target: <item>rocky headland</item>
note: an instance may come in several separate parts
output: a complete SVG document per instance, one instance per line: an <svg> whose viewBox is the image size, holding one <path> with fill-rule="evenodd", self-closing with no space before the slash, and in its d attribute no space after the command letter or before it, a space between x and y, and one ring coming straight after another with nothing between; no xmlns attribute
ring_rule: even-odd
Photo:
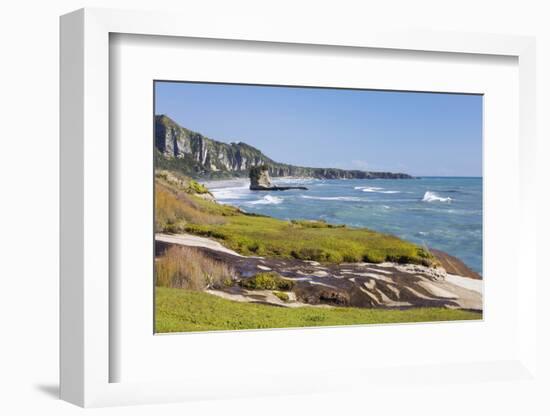
<svg viewBox="0 0 550 416"><path fill-rule="evenodd" d="M265 166L271 177L309 177L323 179L409 179L413 177L405 173L383 172L374 172L358 170L348 170L332 168L318 168L297 166L274 161L258 149L244 142L226 143L212 139L181 126L165 115L156 115L155 120L155 159L156 168L172 170L195 178L208 179L216 179L248 176L250 169L259 166Z"/></svg>

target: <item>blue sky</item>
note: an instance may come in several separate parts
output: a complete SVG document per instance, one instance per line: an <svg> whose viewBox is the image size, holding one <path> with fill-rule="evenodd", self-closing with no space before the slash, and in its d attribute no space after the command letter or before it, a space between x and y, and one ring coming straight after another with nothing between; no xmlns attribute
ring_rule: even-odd
<svg viewBox="0 0 550 416"><path fill-rule="evenodd" d="M441 94L356 90L278 87L167 82L155 82L155 113L167 115L183 126L213 139L229 143L241 141L254 146L276 161L304 166L402 172L420 176L482 176L482 97L477 95Z"/></svg>

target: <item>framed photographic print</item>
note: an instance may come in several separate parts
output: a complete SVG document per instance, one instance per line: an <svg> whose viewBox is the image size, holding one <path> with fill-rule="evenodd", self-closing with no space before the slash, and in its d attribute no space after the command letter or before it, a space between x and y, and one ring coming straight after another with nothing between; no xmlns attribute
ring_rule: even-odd
<svg viewBox="0 0 550 416"><path fill-rule="evenodd" d="M482 319L482 95L382 91L336 88L322 88L155 81L155 333L169 332L277 328ZM212 137L249 137L240 141L219 141Z"/></svg>
<svg viewBox="0 0 550 416"><path fill-rule="evenodd" d="M87 9L61 17L61 398L85 407L201 399L361 390L373 391L427 389L431 383L521 382L534 379L536 338L536 265L526 260L535 246L534 202L530 195L534 162L534 41L530 38L473 34L390 33L371 28L360 35L317 28L305 34L296 27L283 31L271 24L247 26L245 18L238 34L228 21L206 28L195 20L182 27L180 15ZM486 393L498 396L497 387Z"/></svg>

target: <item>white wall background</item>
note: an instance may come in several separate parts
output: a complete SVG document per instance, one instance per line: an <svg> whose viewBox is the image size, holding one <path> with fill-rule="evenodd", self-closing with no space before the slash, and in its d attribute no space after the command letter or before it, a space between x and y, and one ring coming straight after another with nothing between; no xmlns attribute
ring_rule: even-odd
<svg viewBox="0 0 550 416"><path fill-rule="evenodd" d="M548 246L540 236L548 233L549 191L550 83L550 32L548 2L544 0L470 0L300 1L250 1L90 0L86 1L52 0L4 1L0 7L0 138L2 145L0 156L2 195L0 206L0 277L2 284L0 291L1 340L0 345L0 413L7 415L30 414L77 414L83 410L57 400L58 354L58 62L58 16L83 6L182 11L191 19L203 19L206 26L212 13L226 15L269 16L282 25L298 25L307 30L309 25L367 25L371 22L387 21L388 26L415 27L447 30L536 35L538 44L538 103L539 161L538 186L540 190L539 257L542 268ZM534 398L545 393L504 383L470 386L458 383L453 393L434 385L431 398L412 389L408 395L396 398L389 387L386 395L371 397L366 390L362 396L339 393L323 397L317 396L225 401L93 410L98 415L142 414L236 414L243 415L360 413L407 414L416 411L426 414L550 414L550 404L541 407ZM548 376L549 326L548 312L542 303L550 285L545 281L538 289L541 318L539 324L543 348L539 358ZM486 399L498 391L498 400Z"/></svg>

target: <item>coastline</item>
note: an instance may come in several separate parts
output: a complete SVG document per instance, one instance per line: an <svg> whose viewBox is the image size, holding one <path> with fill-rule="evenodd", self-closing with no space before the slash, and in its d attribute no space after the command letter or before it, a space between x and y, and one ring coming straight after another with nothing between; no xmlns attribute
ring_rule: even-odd
<svg viewBox="0 0 550 416"><path fill-rule="evenodd" d="M481 199L476 192L481 192L481 179L476 177L426 177L414 182L386 179L348 180L323 180L301 177L275 177L272 182L277 186L302 185L308 187L307 191L290 191L278 193L261 193L248 190L248 181L242 178L205 182L219 203L235 206L246 212L270 216L288 221L297 218L310 220L321 219L333 224L345 224L352 228L368 228L379 232L391 234L416 244L449 254L465 263L472 272L471 277L482 278L482 210ZM460 267L460 273L467 273Z"/></svg>
<svg viewBox="0 0 550 416"><path fill-rule="evenodd" d="M208 293L228 299L244 302L260 302L276 306L289 307L313 305L384 308L437 307L454 308L482 311L482 280L448 273L445 269L411 264L403 264L392 262L374 263L360 262L356 263L324 264L318 262L293 259L280 259L257 256L244 256L225 247L215 240L189 234L169 235L160 233L155 236L157 255L160 255L172 245L191 247L200 251L209 258L230 266L241 276L248 277L264 272L274 272L295 282L295 286L291 292L293 302L289 303L280 300L269 291L248 290L238 287L213 290L209 289Z"/></svg>
<svg viewBox="0 0 550 416"><path fill-rule="evenodd" d="M482 319L483 314L483 284L481 277L457 258L439 250L429 251L427 247L388 234L362 227L350 227L318 220L293 220L248 211L226 200L236 197L227 193L238 189L256 200L265 200L277 208L277 197L268 192L249 191L246 179L204 181L201 186L191 179L176 178L160 173L156 179L156 201L173 210L156 217L157 221L174 215L178 222L155 234L156 306L156 327L158 332L167 332L382 323L387 322L415 322ZM179 264L192 280L166 277L171 265ZM302 191L295 190L276 194L299 199L299 207L309 200L301 196ZM291 178L302 182L337 185L339 181ZM347 187L359 193L365 189L384 192L383 187L373 188L353 187L358 184L351 181ZM316 203L324 211L335 198L328 198L327 205ZM226 201L219 201L214 195L225 192ZM164 272L160 278L157 269L162 263ZM292 212L292 218L303 218L298 212ZM227 317L220 321L216 316Z"/></svg>

